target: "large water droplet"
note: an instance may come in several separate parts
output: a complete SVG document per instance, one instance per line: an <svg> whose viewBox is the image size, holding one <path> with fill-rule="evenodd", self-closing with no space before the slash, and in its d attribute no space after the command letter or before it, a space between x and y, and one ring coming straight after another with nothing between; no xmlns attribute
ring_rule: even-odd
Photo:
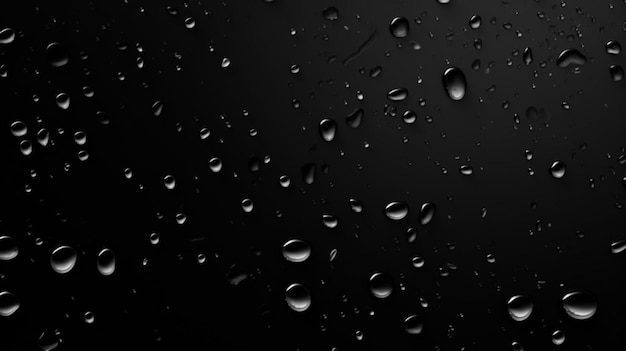
<svg viewBox="0 0 626 351"><path fill-rule="evenodd" d="M27 127L25 123L21 121L15 121L10 125L11 133L16 137L21 137L27 134Z"/></svg>
<svg viewBox="0 0 626 351"><path fill-rule="evenodd" d="M480 16L476 15L474 15L470 18L469 23L470 27L473 29L478 29L481 25L482 20Z"/></svg>
<svg viewBox="0 0 626 351"><path fill-rule="evenodd" d="M473 174L473 170L472 166L465 164L463 165L461 165L459 171L462 175L464 175L468 176Z"/></svg>
<svg viewBox="0 0 626 351"><path fill-rule="evenodd" d="M217 173L221 171L222 167L222 163L221 159L217 158L218 157L214 157L209 160L209 166L210 170L214 173Z"/></svg>
<svg viewBox="0 0 626 351"><path fill-rule="evenodd" d="M15 31L11 28L5 28L1 30L0 31L0 44L5 44L3 45L9 44L13 42L15 38Z"/></svg>
<svg viewBox="0 0 626 351"><path fill-rule="evenodd" d="M605 48L607 53L613 55L617 55L621 53L621 45L619 42L612 40L611 40L607 42Z"/></svg>
<svg viewBox="0 0 626 351"><path fill-rule="evenodd" d="M311 303L311 296L309 290L303 285L298 283L294 283L289 286L286 290L285 294L285 298L288 305L291 309L297 312L302 312L306 310L310 307Z"/></svg>
<svg viewBox="0 0 626 351"><path fill-rule="evenodd" d="M556 61L557 66L562 68L567 67L571 65L584 65L587 60L586 56L576 49L570 48L571 49L566 49L561 52Z"/></svg>
<svg viewBox="0 0 626 351"><path fill-rule="evenodd" d="M348 126L352 128L358 128L362 122L362 120L364 115L364 111L362 108L358 108L355 110L347 116L345 121Z"/></svg>
<svg viewBox="0 0 626 351"><path fill-rule="evenodd" d="M566 313L571 317L575 319L582 320L590 318L597 312L597 301L594 295L589 292L584 292L578 291L576 292L571 292L563 296L562 301L562 305Z"/></svg>
<svg viewBox="0 0 626 351"><path fill-rule="evenodd" d="M443 84L445 91L449 98L456 101L461 100L465 96L467 88L467 81L464 74L460 69L455 67L447 68L442 77Z"/></svg>
<svg viewBox="0 0 626 351"><path fill-rule="evenodd" d="M553 162L553 163L550 167L550 172L553 178L559 179L563 177L565 177L564 176L566 172L566 166L564 162L558 160Z"/></svg>
<svg viewBox="0 0 626 351"><path fill-rule="evenodd" d="M175 188L176 183L175 178L171 175L166 175L164 178L164 186L169 190L171 190Z"/></svg>
<svg viewBox="0 0 626 351"><path fill-rule="evenodd" d="M419 220L422 225L425 225L431 222L431 221L434 216L436 209L436 207L434 203L426 202L420 207L420 210L418 216Z"/></svg>
<svg viewBox="0 0 626 351"><path fill-rule="evenodd" d="M338 223L338 219L336 216L329 214L323 214L322 217L322 221L325 227L333 229L331 228L333 228L337 227Z"/></svg>
<svg viewBox="0 0 626 351"><path fill-rule="evenodd" d="M13 238L8 236L0 236L0 260L6 261L15 258L18 254L18 248L17 244Z"/></svg>
<svg viewBox="0 0 626 351"><path fill-rule="evenodd" d="M625 73L623 68L619 65L612 64L609 68L609 72L611 76L612 80L616 82L621 81L624 79L624 75Z"/></svg>
<svg viewBox="0 0 626 351"><path fill-rule="evenodd" d="M408 90L404 88L397 88L390 90L387 94L387 98L391 101L401 101L405 100L408 96Z"/></svg>
<svg viewBox="0 0 626 351"><path fill-rule="evenodd" d="M309 258L311 251L310 245L306 242L302 240L297 239L293 239L288 241L283 244L282 252L285 259L292 262L304 262Z"/></svg>
<svg viewBox="0 0 626 351"><path fill-rule="evenodd" d="M394 201L386 205L384 212L387 217L392 220L400 220L406 217L409 211L409 205L404 202Z"/></svg>
<svg viewBox="0 0 626 351"><path fill-rule="evenodd" d="M329 142L333 140L335 138L337 129L337 124L334 120L326 118L322 120L319 124L319 130L320 134L325 141Z"/></svg>
<svg viewBox="0 0 626 351"><path fill-rule="evenodd" d="M53 251L50 258L50 263L53 270L59 274L63 274L67 273L71 271L75 265L77 259L77 255L76 251L72 248L68 246L60 246Z"/></svg>
<svg viewBox="0 0 626 351"><path fill-rule="evenodd" d="M47 46L46 51L46 56L48 61L51 66L56 67L60 67L64 66L68 63L70 58L68 49L61 44L57 42L53 42Z"/></svg>
<svg viewBox="0 0 626 351"><path fill-rule="evenodd" d="M18 299L11 293L7 291L2 291L0 294L0 316L5 317L10 316L18 310L20 306Z"/></svg>
<svg viewBox="0 0 626 351"><path fill-rule="evenodd" d="M525 295L516 295L511 297L507 303L508 311L512 319L516 321L523 321L529 318L532 313L533 309L533 304L532 300L529 296Z"/></svg>
<svg viewBox="0 0 626 351"><path fill-rule="evenodd" d="M626 240L618 240L620 241L613 242L611 245L611 252L614 254L618 254L626 250Z"/></svg>
<svg viewBox="0 0 626 351"><path fill-rule="evenodd" d="M390 26L390 31L393 36L397 38L403 38L407 36L409 32L409 22L406 18L402 17L396 17L391 21Z"/></svg>
<svg viewBox="0 0 626 351"><path fill-rule="evenodd" d="M415 315L410 315L405 319L404 324L405 331L409 334L414 334L416 335L421 333L423 328L423 319L421 316Z"/></svg>
<svg viewBox="0 0 626 351"><path fill-rule="evenodd" d="M103 248L99 253L96 260L97 266L99 273L105 276L109 276L109 275L113 274L116 268L116 260L114 252L108 248Z"/></svg>
<svg viewBox="0 0 626 351"><path fill-rule="evenodd" d="M393 289L393 281L390 275L386 273L380 272L376 272L369 277L369 282L370 290L373 295L378 298L386 298L392 293Z"/></svg>
<svg viewBox="0 0 626 351"><path fill-rule="evenodd" d="M404 112L402 117L404 122L408 124L411 124L415 122L417 118L417 115L415 111L411 110L408 110Z"/></svg>
<svg viewBox="0 0 626 351"><path fill-rule="evenodd" d="M322 12L322 16L326 19L332 21L337 20L339 15L338 9L335 7L331 7L333 6L325 8Z"/></svg>

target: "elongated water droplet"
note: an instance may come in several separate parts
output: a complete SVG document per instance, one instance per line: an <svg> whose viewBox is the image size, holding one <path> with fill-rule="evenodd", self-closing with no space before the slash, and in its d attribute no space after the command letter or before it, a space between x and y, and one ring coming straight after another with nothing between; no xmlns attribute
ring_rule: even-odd
<svg viewBox="0 0 626 351"><path fill-rule="evenodd" d="M362 108L358 108L355 110L347 116L345 121L348 126L352 128L357 128L361 125L364 114L364 110Z"/></svg>
<svg viewBox="0 0 626 351"><path fill-rule="evenodd" d="M96 262L97 268L100 274L104 276L108 276L114 273L116 268L116 260L114 252L108 248L103 248L98 254Z"/></svg>
<svg viewBox="0 0 626 351"><path fill-rule="evenodd" d="M423 329L423 319L421 316L415 315L410 315L405 319L404 324L405 331L409 334L412 334L416 335L421 333Z"/></svg>
<svg viewBox="0 0 626 351"><path fill-rule="evenodd" d="M50 265L54 271L60 274L64 274L70 272L76 264L77 256L76 251L72 248L68 246L60 246L53 251L50 257Z"/></svg>
<svg viewBox="0 0 626 351"><path fill-rule="evenodd" d="M531 64L533 60L533 56L532 49L528 47L527 46L524 50L523 55L523 60L526 66Z"/></svg>
<svg viewBox="0 0 626 351"><path fill-rule="evenodd" d="M550 167L550 172L553 178L559 179L564 177L566 172L566 166L564 162L557 160L558 161L554 161Z"/></svg>
<svg viewBox="0 0 626 351"><path fill-rule="evenodd" d="M13 314L19 309L20 303L16 297L11 293L7 291L2 291L0 294L0 316L5 317L11 316Z"/></svg>
<svg viewBox="0 0 626 351"><path fill-rule="evenodd" d="M561 52L556 61L557 66L562 68L567 67L571 65L584 65L587 60L586 56L576 49L570 48L571 49L566 49Z"/></svg>
<svg viewBox="0 0 626 351"><path fill-rule="evenodd" d="M408 96L408 90L404 88L397 88L390 90L387 94L387 98L391 101L401 101L405 100Z"/></svg>
<svg viewBox="0 0 626 351"><path fill-rule="evenodd" d="M316 165L313 163L308 163L304 165L303 165L301 169L301 172L304 183L309 185L314 183L316 170Z"/></svg>
<svg viewBox="0 0 626 351"><path fill-rule="evenodd" d="M380 272L376 272L370 276L369 281L370 290L373 295L378 298L386 298L392 293L393 289L393 281L390 275L386 273Z"/></svg>
<svg viewBox="0 0 626 351"><path fill-rule="evenodd" d="M402 17L395 17L391 22L389 27L390 29L391 34L396 38L403 38L407 36L409 32L409 22L406 18Z"/></svg>
<svg viewBox="0 0 626 351"><path fill-rule="evenodd" d="M614 254L618 254L626 250L626 240L618 240L620 241L613 242L611 245L611 252Z"/></svg>
<svg viewBox="0 0 626 351"><path fill-rule="evenodd" d="M287 287L285 294L285 298L288 305L291 309L297 312L304 312L310 307L311 303L311 296L309 290L303 285L298 283L294 283Z"/></svg>
<svg viewBox="0 0 626 351"><path fill-rule="evenodd" d="M426 202L420 207L420 209L418 217L421 224L424 225L430 223L434 216L436 209L436 207L434 203Z"/></svg>
<svg viewBox="0 0 626 351"><path fill-rule="evenodd" d="M325 141L329 142L333 140L335 138L337 130L337 124L334 120L326 118L322 120L319 124L319 130L320 134Z"/></svg>
<svg viewBox="0 0 626 351"><path fill-rule="evenodd" d="M533 309L533 304L532 300L529 296L525 295L515 295L508 300L507 305L508 311L512 319L516 321L523 321L529 318L532 313Z"/></svg>
<svg viewBox="0 0 626 351"><path fill-rule="evenodd" d="M444 89L449 98L456 101L461 100L465 96L467 88L467 81L464 74L460 69L455 67L447 68L442 77Z"/></svg>
<svg viewBox="0 0 626 351"><path fill-rule="evenodd" d="M5 28L1 30L0 31L0 44L4 44L5 45L9 44L13 42L15 38L15 31L11 28Z"/></svg>
<svg viewBox="0 0 626 351"><path fill-rule="evenodd" d="M409 211L409 205L404 202L395 201L387 204L384 210L386 217L392 220L400 220L406 217Z"/></svg>
<svg viewBox="0 0 626 351"><path fill-rule="evenodd" d="M282 252L284 257L287 261L294 262L304 262L309 258L311 251L310 245L306 242L302 240L297 239L293 239L288 241L283 244Z"/></svg>
<svg viewBox="0 0 626 351"><path fill-rule="evenodd" d="M619 65L612 64L609 68L609 72L611 76L612 80L616 82L621 81L624 79L624 75L625 73L623 68Z"/></svg>
<svg viewBox="0 0 626 351"><path fill-rule="evenodd" d="M571 317L578 320L583 320L591 318L597 312L597 301L593 293L577 291L578 292L571 292L563 296L562 301L562 305L566 313Z"/></svg>

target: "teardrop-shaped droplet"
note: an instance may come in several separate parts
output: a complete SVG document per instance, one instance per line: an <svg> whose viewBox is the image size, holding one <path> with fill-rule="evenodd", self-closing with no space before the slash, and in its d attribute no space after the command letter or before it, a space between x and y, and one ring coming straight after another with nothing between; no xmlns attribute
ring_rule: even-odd
<svg viewBox="0 0 626 351"><path fill-rule="evenodd" d="M571 292L563 296L562 301L562 305L566 313L571 317L578 320L583 320L591 318L597 312L597 301L595 296L589 292L578 291L576 292Z"/></svg>
<svg viewBox="0 0 626 351"><path fill-rule="evenodd" d="M46 50L46 54L47 60L51 66L56 67L60 67L64 66L68 63L70 58L69 51L65 46L57 42L53 42L47 46Z"/></svg>
<svg viewBox="0 0 626 351"><path fill-rule="evenodd" d="M301 312L305 311L310 307L311 303L311 296L309 291L303 284L295 283L286 288L285 294L285 298L288 305L291 309L297 312Z"/></svg>
<svg viewBox="0 0 626 351"><path fill-rule="evenodd" d="M508 300L507 304L507 308L510 315L513 320L518 321L523 321L529 318L532 313L533 309L533 304L532 300L529 296L525 295L515 295Z"/></svg>
<svg viewBox="0 0 626 351"><path fill-rule="evenodd" d="M56 97L56 103L58 107L64 110L67 110L70 106L70 98L68 94L66 93L59 93Z"/></svg>
<svg viewBox="0 0 626 351"><path fill-rule="evenodd" d="M362 212L363 210L363 204L359 200L354 198L350 198L349 201L350 207L353 212L358 213Z"/></svg>
<svg viewBox="0 0 626 351"><path fill-rule="evenodd" d="M405 331L409 334L413 334L416 335L421 333L423 328L423 319L421 316L415 315L410 315L405 319L404 324Z"/></svg>
<svg viewBox="0 0 626 351"><path fill-rule="evenodd" d="M386 273L380 272L376 272L370 276L369 281L370 290L373 295L378 298L386 298L392 293L393 289L393 281L390 275Z"/></svg>
<svg viewBox="0 0 626 351"><path fill-rule="evenodd" d="M533 60L533 56L532 49L528 47L526 47L523 52L523 60L526 66L531 64Z"/></svg>
<svg viewBox="0 0 626 351"><path fill-rule="evenodd" d="M624 79L624 75L625 73L623 68L619 65L614 64L609 67L609 72L611 76L612 80L616 82L621 81Z"/></svg>
<svg viewBox="0 0 626 351"><path fill-rule="evenodd" d="M557 160L558 161L554 161L550 167L550 172L553 178L554 178L558 179L563 178L566 172L566 166L564 162Z"/></svg>
<svg viewBox="0 0 626 351"><path fill-rule="evenodd" d="M395 201L387 204L384 210L386 217L392 220L400 220L406 217L409 211L409 205L404 202Z"/></svg>
<svg viewBox="0 0 626 351"><path fill-rule="evenodd" d="M301 167L301 172L304 183L309 185L314 183L316 170L316 165L313 163L307 163Z"/></svg>
<svg viewBox="0 0 626 351"><path fill-rule="evenodd" d="M387 94L387 98L391 101L401 101L405 100L408 96L408 90L404 88L397 88L390 90Z"/></svg>
<svg viewBox="0 0 626 351"><path fill-rule="evenodd" d="M465 96L467 88L467 81L464 74L460 69L455 67L447 68L444 73L442 78L445 91L449 98L456 101L461 100Z"/></svg>
<svg viewBox="0 0 626 351"><path fill-rule="evenodd" d="M478 29L481 25L482 20L480 16L476 15L474 15L470 18L469 23L470 27L473 29Z"/></svg>
<svg viewBox="0 0 626 351"><path fill-rule="evenodd" d="M361 125L364 114L364 110L362 108L358 108L355 110L347 116L345 121L348 126L352 128L357 128Z"/></svg>
<svg viewBox="0 0 626 351"><path fill-rule="evenodd" d="M164 185L168 190L172 190L175 188L176 184L175 178L171 175L166 175L164 178Z"/></svg>
<svg viewBox="0 0 626 351"><path fill-rule="evenodd" d="M332 21L334 21L338 19L339 13L337 7L331 7L333 6L325 8L322 12L322 16L326 19Z"/></svg>
<svg viewBox="0 0 626 351"><path fill-rule="evenodd" d="M0 44L5 44L3 45L9 44L13 42L15 38L15 31L11 28L5 28L1 30L0 31Z"/></svg>
<svg viewBox="0 0 626 351"><path fill-rule="evenodd" d="M436 207L434 203L427 202L421 205L418 216L420 223L423 225L430 223L434 216L436 209Z"/></svg>
<svg viewBox="0 0 626 351"><path fill-rule="evenodd" d="M294 262L304 262L309 258L311 251L310 245L306 242L302 240L297 239L293 239L284 243L282 248L282 252L284 257L287 261Z"/></svg>
<svg viewBox="0 0 626 351"><path fill-rule="evenodd" d="M613 242L611 245L611 252L614 254L618 254L626 250L626 240L618 240L620 241Z"/></svg>
<svg viewBox="0 0 626 351"><path fill-rule="evenodd" d="M0 236L0 260L7 261L15 258L18 254L18 248L17 244L13 238L9 236Z"/></svg>
<svg viewBox="0 0 626 351"><path fill-rule="evenodd" d="M68 246L60 246L53 251L50 258L50 265L54 271L60 274L64 274L70 272L76 264L77 256L76 251L72 248Z"/></svg>
<svg viewBox="0 0 626 351"><path fill-rule="evenodd" d="M99 273L104 276L108 276L114 273L116 268L116 260L114 252L108 248L103 248L98 254L96 262Z"/></svg>
<svg viewBox="0 0 626 351"><path fill-rule="evenodd" d="M557 66L562 68L567 67L571 65L584 65L587 60L586 56L576 49L570 48L571 49L566 49L561 52L556 61Z"/></svg>
<svg viewBox="0 0 626 351"><path fill-rule="evenodd" d="M558 345L560 345L564 343L565 339L565 335L562 330L557 330L553 332L552 336L552 340L553 344Z"/></svg>
<svg viewBox="0 0 626 351"><path fill-rule="evenodd" d="M621 45L619 42L612 40L611 40L606 43L605 48L607 53L613 55L617 55L621 53Z"/></svg>
<svg viewBox="0 0 626 351"><path fill-rule="evenodd" d="M390 29L391 34L396 38L403 38L407 36L409 32L409 22L406 18L402 17L395 17L391 22L389 27Z"/></svg>
<svg viewBox="0 0 626 351"><path fill-rule="evenodd" d="M327 118L322 120L319 124L319 130L320 134L325 141L329 142L333 140L335 138L337 130L337 124L334 120Z"/></svg>
<svg viewBox="0 0 626 351"><path fill-rule="evenodd" d="M2 291L0 294L0 317L6 317L10 316L16 312L20 308L20 303L18 299L11 293L7 291Z"/></svg>
<svg viewBox="0 0 626 351"><path fill-rule="evenodd" d="M322 217L322 221L325 227L333 229L331 228L333 228L337 227L338 223L338 219L336 216L329 214L323 214Z"/></svg>

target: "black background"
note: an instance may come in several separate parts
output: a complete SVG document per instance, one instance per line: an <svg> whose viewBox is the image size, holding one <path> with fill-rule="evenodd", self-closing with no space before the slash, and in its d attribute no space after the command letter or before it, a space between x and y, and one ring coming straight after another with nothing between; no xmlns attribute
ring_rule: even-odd
<svg viewBox="0 0 626 351"><path fill-rule="evenodd" d="M609 56L604 49L608 39L625 43L626 3L619 1L454 1L444 5L435 1L209 1L118 1L6 2L0 12L0 28L14 28L16 40L0 47L0 60L8 74L0 80L1 232L18 242L19 256L0 263L0 290L13 292L22 305L11 317L0 317L1 350L36 350L41 332L58 330L61 350L87 349L324 350L416 350L507 350L517 340L528 350L619 349L626 326L626 258L609 250L612 242L625 238L624 187L625 83L612 81L608 66L624 63L624 53ZM588 290L598 298L598 312L590 320L573 320L565 314L559 300L566 292ZM444 92L441 75L449 67L459 67L467 76L468 90L462 101L451 101ZM50 252L60 245L70 245L80 253L74 270L57 275L50 267ZM305 313L293 312L285 302L285 288L296 281L310 289L313 303ZM533 315L524 323L511 320L505 302L514 294L530 294L535 304ZM313 255L304 263L288 263L281 254L282 243L294 237L310 242ZM377 270L391 274L395 288L390 298L378 299L369 292L368 277ZM101 276L96 269L96 255L106 246L115 252L118 266L113 276ZM47 63L45 48L58 41L71 52L68 65L56 68ZM566 48L578 48L589 60L581 67L557 67L556 58ZM401 221L389 221L382 212L390 201L408 202L410 214ZM388 23L398 15L410 21L410 35L399 40L391 35ZM338 121L337 138L327 143L319 136L318 123L325 117ZM402 321L413 313L424 317L424 331L419 335L406 334ZM423 202L434 202L438 209L431 224L421 226L416 216ZM361 126L353 130L344 123L345 117L360 106L366 112ZM552 178L548 168L556 159L566 162L567 172L563 179ZM304 183L300 167L312 161L317 167L314 184ZM387 91L402 87L410 91L407 101L388 102ZM49 129L54 145L42 146L35 139L40 127ZM25 137L14 137L9 126L18 119L29 127ZM54 97L62 91L71 95L70 109L58 109ZM340 220L337 229L325 228L321 215L333 214ZM236 286L228 282L234 266L248 277ZM417 111L417 123L404 124L401 115L407 108ZM564 345L552 345L551 333L560 328L566 336ZM338 20L326 20L321 12L330 5L338 8ZM18 148L24 138L33 142L33 153L25 157ZM223 160L222 172L212 173L208 167L212 156ZM365 205L362 213L351 212L348 199L357 198ZM88 143L81 147L72 140L75 131L85 131ZM533 50L534 62L525 66L521 54L526 46ZM244 197L253 199L254 211L245 214L240 205ZM175 190L166 190L162 178L170 173L176 180ZM482 27L472 30L467 22L472 15L482 16ZM417 227L418 239L409 243L404 235L409 227ZM359 55L343 64L374 32L373 38ZM413 256L425 257L424 268L412 267ZM472 176L459 174L460 164L472 165ZM291 177L290 188L279 186L280 175ZM396 117L385 113L385 104L398 107ZM83 322L85 311L94 312L94 324ZM369 70L381 65L383 74L372 79ZM93 98L82 96L85 84L95 90ZM162 114L154 116L151 105L162 102ZM98 110L110 117L108 126L99 122ZM77 160L81 148L90 153L87 162ZM250 171L250 159L260 161L259 171ZM199 131L206 126L212 134L202 141ZM196 20L194 29L184 27L188 16ZM180 226L174 218L182 212L188 219ZM159 235L159 244L149 243L153 231ZM525 160L525 149L533 150L533 160ZM329 263L330 250L337 249L337 258ZM474 38L483 40L480 51L474 47ZM144 58L144 68L136 67L137 56ZM224 57L232 61L227 69L220 66ZM528 107L536 108L540 114L527 116ZM480 59L480 70L472 70L473 60ZM132 179L123 177L126 167L132 169ZM296 75L289 71L294 63L301 67ZM497 261L488 264L486 254L493 254ZM207 255L204 263L197 262L197 254Z"/></svg>

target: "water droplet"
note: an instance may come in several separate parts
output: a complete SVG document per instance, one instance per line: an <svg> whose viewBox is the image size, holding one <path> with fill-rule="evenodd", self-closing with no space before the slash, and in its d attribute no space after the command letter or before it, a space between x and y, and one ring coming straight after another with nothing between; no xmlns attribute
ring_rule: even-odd
<svg viewBox="0 0 626 351"><path fill-rule="evenodd" d="M116 266L116 260L114 252L108 248L103 248L98 254L96 262L99 273L104 276L108 276L114 273Z"/></svg>
<svg viewBox="0 0 626 351"><path fill-rule="evenodd" d="M21 137L27 134L27 128L26 124L21 121L15 121L10 125L11 133L16 137Z"/></svg>
<svg viewBox="0 0 626 351"><path fill-rule="evenodd" d="M331 228L333 228L337 227L338 223L338 220L336 216L329 214L323 214L322 217L322 221L325 227L333 229Z"/></svg>
<svg viewBox="0 0 626 351"><path fill-rule="evenodd" d="M393 288L393 281L390 275L386 273L380 272L376 272L369 277L369 282L370 290L373 295L378 298L385 298L389 296L392 292Z"/></svg>
<svg viewBox="0 0 626 351"><path fill-rule="evenodd" d="M175 178L171 175L166 175L164 178L164 184L167 189L170 190L174 189L176 184Z"/></svg>
<svg viewBox="0 0 626 351"><path fill-rule="evenodd" d="M290 186L290 179L289 177L285 175L281 175L279 178L279 185L280 183L281 187L286 188Z"/></svg>
<svg viewBox="0 0 626 351"><path fill-rule="evenodd" d="M625 75L624 69L619 65L614 65L616 64L609 66L609 70L612 80L616 82L620 81L624 79L624 73Z"/></svg>
<svg viewBox="0 0 626 351"><path fill-rule="evenodd" d="M556 61L557 66L562 68L567 67L571 65L584 65L587 60L586 56L576 49L570 48L571 49L566 49L561 52Z"/></svg>
<svg viewBox="0 0 626 351"><path fill-rule="evenodd" d="M222 59L221 66L222 68L226 68L230 66L231 62L231 60L230 59L225 57L225 58Z"/></svg>
<svg viewBox="0 0 626 351"><path fill-rule="evenodd" d="M553 332L552 336L552 340L553 344L558 345L560 345L564 343L565 339L565 335L561 330L557 330Z"/></svg>
<svg viewBox="0 0 626 351"><path fill-rule="evenodd" d="M613 242L611 245L611 252L614 254L618 254L626 250L626 240L618 240L620 241Z"/></svg>
<svg viewBox="0 0 626 351"><path fill-rule="evenodd" d="M76 264L77 256L76 251L72 248L68 246L60 246L53 251L50 257L50 265L54 271L60 274L64 274L70 272Z"/></svg>
<svg viewBox="0 0 626 351"><path fill-rule="evenodd" d="M253 210L253 202L251 199L247 198L246 198L242 200L241 205L244 212L249 213Z"/></svg>
<svg viewBox="0 0 626 351"><path fill-rule="evenodd" d="M424 266L425 262L424 258L419 256L416 256L412 258L412 265L416 268L420 268Z"/></svg>
<svg viewBox="0 0 626 351"><path fill-rule="evenodd" d="M364 335L362 331L358 330L355 332L355 336L358 341L362 341L364 337Z"/></svg>
<svg viewBox="0 0 626 351"><path fill-rule="evenodd" d="M352 198L349 200L350 207L353 212L358 213L362 212L363 208L363 207L362 203L359 200Z"/></svg>
<svg viewBox="0 0 626 351"><path fill-rule="evenodd" d="M217 158L218 157L214 157L209 160L209 166L210 170L214 173L217 173L221 171L222 167L222 163L221 159Z"/></svg>
<svg viewBox="0 0 626 351"><path fill-rule="evenodd" d="M523 321L529 318L533 310L533 304L532 300L529 296L525 295L516 295L511 297L507 303L508 311L513 320L518 321Z"/></svg>
<svg viewBox="0 0 626 351"><path fill-rule="evenodd" d="M347 116L345 121L348 126L352 128L358 128L362 122L362 120L364 115L364 111L362 108L358 108L355 110Z"/></svg>
<svg viewBox="0 0 626 351"><path fill-rule="evenodd" d="M416 335L421 333L423 328L423 319L421 316L415 315L410 315L405 319L404 324L405 331L409 334L413 334Z"/></svg>
<svg viewBox="0 0 626 351"><path fill-rule="evenodd" d="M533 56L532 49L528 47L526 47L523 52L523 60L526 66L531 64L533 60Z"/></svg>
<svg viewBox="0 0 626 351"><path fill-rule="evenodd" d="M303 285L298 283L294 283L289 286L286 290L285 294L285 298L288 305L291 309L297 312L301 312L305 311L310 307L311 303L311 296L309 290Z"/></svg>
<svg viewBox="0 0 626 351"><path fill-rule="evenodd" d="M187 29L191 29L195 27L196 23L194 19L192 17L188 17L184 20L185 26Z"/></svg>
<svg viewBox="0 0 626 351"><path fill-rule="evenodd" d="M550 172L553 178L559 179L563 177L565 177L564 176L566 172L566 166L564 162L558 160L553 162L553 163L550 167Z"/></svg>
<svg viewBox="0 0 626 351"><path fill-rule="evenodd" d="M406 18L402 17L395 17L391 22L389 27L390 29L391 34L396 38L403 38L407 36L409 32L409 22Z"/></svg>
<svg viewBox="0 0 626 351"><path fill-rule="evenodd" d="M57 42L53 42L47 46L46 50L46 54L47 60L51 66L56 67L60 67L64 66L68 63L70 58L69 51L65 46Z"/></svg>
<svg viewBox="0 0 626 351"><path fill-rule="evenodd" d="M562 305L566 313L571 317L578 320L583 320L591 318L597 312L597 301L594 295L589 292L584 292L578 291L576 292L571 292L563 296L562 301Z"/></svg>
<svg viewBox="0 0 626 351"><path fill-rule="evenodd" d="M404 202L394 201L386 205L384 212L387 217L392 220L400 220L406 217L409 211L409 205Z"/></svg>
<svg viewBox="0 0 626 351"><path fill-rule="evenodd" d="M283 244L282 252L284 257L287 261L294 262L304 262L309 258L311 251L310 245L306 242L302 240L297 239L293 239L288 241Z"/></svg>
<svg viewBox="0 0 626 351"><path fill-rule="evenodd" d="M56 97L56 103L58 107L64 110L67 110L70 106L70 98L68 94L66 93L59 93Z"/></svg>
<svg viewBox="0 0 626 351"><path fill-rule="evenodd" d="M411 227L407 229L405 236L406 236L406 240L410 243L414 242L416 240L418 232L416 228L412 227Z"/></svg>
<svg viewBox="0 0 626 351"><path fill-rule="evenodd" d="M158 100L154 102L151 108L152 110L153 115L157 117L161 115L163 108L163 103L160 101Z"/></svg>
<svg viewBox="0 0 626 351"><path fill-rule="evenodd" d="M322 120L319 124L319 130L320 134L325 141L329 142L333 140L335 138L337 129L337 124L334 120L326 118Z"/></svg>
<svg viewBox="0 0 626 351"><path fill-rule="evenodd" d="M403 113L403 121L408 124L411 124L415 122L417 118L417 115L415 111L411 110L408 110Z"/></svg>
<svg viewBox="0 0 626 351"><path fill-rule="evenodd" d="M43 351L51 351L57 348L59 341L58 334L49 330L45 330L47 331L42 332L38 339L38 344L39 348Z"/></svg>
<svg viewBox="0 0 626 351"><path fill-rule="evenodd" d="M619 42L612 40L611 40L607 42L605 48L607 53L613 55L617 55L621 53L621 45Z"/></svg>
<svg viewBox="0 0 626 351"><path fill-rule="evenodd" d="M95 317L93 313L94 312L88 311L84 313L84 319L85 323L90 324L91 324L95 321Z"/></svg>
<svg viewBox="0 0 626 351"><path fill-rule="evenodd" d="M464 175L468 176L473 174L473 169L470 165L464 164L465 165L461 165L459 170L462 175Z"/></svg>
<svg viewBox="0 0 626 351"><path fill-rule="evenodd" d="M339 15L338 9L335 7L331 7L333 6L325 8L322 12L322 16L326 19L332 21L337 20Z"/></svg>
<svg viewBox="0 0 626 351"><path fill-rule="evenodd" d="M5 261L10 260L14 258L18 255L18 248L17 244L13 238L9 236L0 236L0 260Z"/></svg>
<svg viewBox="0 0 626 351"><path fill-rule="evenodd" d="M473 29L478 29L481 25L482 20L480 16L476 15L474 15L470 18L469 23L470 27Z"/></svg>
<svg viewBox="0 0 626 351"><path fill-rule="evenodd" d="M461 100L465 96L467 88L467 82L464 73L460 69L455 67L452 67L445 70L442 79L444 88L449 98L456 101Z"/></svg>
<svg viewBox="0 0 626 351"><path fill-rule="evenodd" d="M0 294L0 316L5 317L11 316L13 314L20 308L20 304L17 298L11 293L7 291L2 291Z"/></svg>
<svg viewBox="0 0 626 351"><path fill-rule="evenodd" d="M390 90L387 94L387 98L391 101L401 101L405 100L408 96L408 90L404 88L397 88Z"/></svg>
<svg viewBox="0 0 626 351"><path fill-rule="evenodd" d="M303 165L301 169L301 172L302 178L305 183L309 185L314 183L315 178L316 166L314 163L308 163L304 165Z"/></svg>
<svg viewBox="0 0 626 351"><path fill-rule="evenodd" d="M15 38L15 31L11 28L5 28L0 31L0 44L5 44L3 45L9 44L13 42Z"/></svg>
<svg viewBox="0 0 626 351"><path fill-rule="evenodd" d="M518 342L514 341L513 343L512 341L512 350L515 351L524 351L523 346Z"/></svg>
<svg viewBox="0 0 626 351"><path fill-rule="evenodd" d="M436 207L434 203L426 202L420 207L420 210L418 216L419 220L422 225L425 225L431 222L431 221L434 216L436 209Z"/></svg>

